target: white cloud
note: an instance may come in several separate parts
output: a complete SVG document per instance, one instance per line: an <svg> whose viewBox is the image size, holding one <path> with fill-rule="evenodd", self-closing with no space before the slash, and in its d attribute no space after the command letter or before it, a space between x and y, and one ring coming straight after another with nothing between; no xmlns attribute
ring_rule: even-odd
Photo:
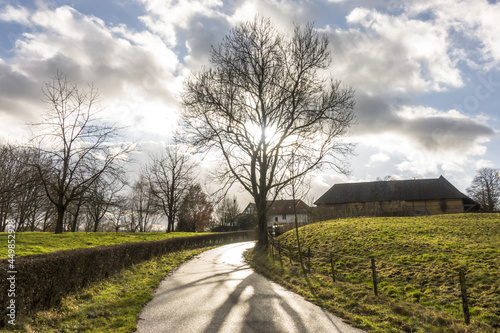
<svg viewBox="0 0 500 333"><path fill-rule="evenodd" d="M409 93L445 90L449 87L459 87L463 85L460 73L448 52L450 47L447 30L440 26L432 23L411 18L404 14L396 16L386 13L381 13L374 9L356 8L345 18L350 28L345 30L329 28L335 60L334 67L337 75L348 80L350 84L368 94L375 94L389 91L399 93Z"/></svg>
<svg viewBox="0 0 500 333"><path fill-rule="evenodd" d="M368 167L369 167L386 162L390 160L390 156L384 153L378 153L370 156L366 165Z"/></svg>
<svg viewBox="0 0 500 333"><path fill-rule="evenodd" d="M191 27L191 21L193 16L200 15L208 17L218 16L218 9L224 4L219 0L197 0L183 1L145 0L139 0L145 7L149 14L139 17L150 30L163 37L167 44L172 47L177 45L177 28L186 29Z"/></svg>
<svg viewBox="0 0 500 333"><path fill-rule="evenodd" d="M480 159L475 162L475 166L476 170L479 170L483 168L494 168L494 164L493 162L489 160Z"/></svg>
<svg viewBox="0 0 500 333"><path fill-rule="evenodd" d="M390 115L392 120L385 124L377 124L371 133L368 128L354 138L361 146L374 148L379 152L371 155L366 166L372 168L389 160L394 161L395 168L398 172L410 175L426 176L435 174L439 172L460 173L464 172L473 166L477 157L485 156L486 148L483 144L487 142L496 134L479 116L479 120L462 114L455 110L441 111L429 107L403 106Z"/></svg>
<svg viewBox="0 0 500 333"><path fill-rule="evenodd" d="M93 82L101 93L108 117L115 117L119 124L133 127L130 133L147 133L161 137L170 137L177 119L178 97L182 84L182 79L176 71L182 70L176 55L158 36L146 31L140 32L130 31L124 26L109 27L99 18L82 14L67 5L54 9L39 9L33 12L27 24L36 27L33 31L25 33L17 40L12 59L0 64L4 69L0 78L0 86L12 90L14 94L2 94L0 98L3 102L0 108L0 113L11 114L11 121L16 120L18 124L25 120L34 120L45 107L40 101L42 97L41 86L59 71L67 75L68 79L84 88L87 83ZM126 118L122 113L126 106ZM22 91L22 99L18 96ZM25 110L24 114L17 110Z"/></svg>
<svg viewBox="0 0 500 333"><path fill-rule="evenodd" d="M14 7L10 5L7 5L0 14L0 21L13 22L19 23L22 24L29 24L29 12L26 8L22 7Z"/></svg>
<svg viewBox="0 0 500 333"><path fill-rule="evenodd" d="M434 17L435 24L443 27L450 31L452 30L478 43L477 48L470 48L466 50L464 44L457 43L452 46L459 48L463 56L462 60L469 62L474 58L479 57L477 66L486 70L496 67L498 70L500 63L500 45L497 38L500 34L500 26L498 22L500 15L500 3L491 4L486 0L460 0L462 1L450 0L435 1L429 0L416 1L408 2L408 12L413 15L417 15L423 12L431 12Z"/></svg>

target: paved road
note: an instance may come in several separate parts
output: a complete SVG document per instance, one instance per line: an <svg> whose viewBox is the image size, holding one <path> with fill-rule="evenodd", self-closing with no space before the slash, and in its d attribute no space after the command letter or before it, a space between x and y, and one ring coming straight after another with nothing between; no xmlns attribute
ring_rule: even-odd
<svg viewBox="0 0 500 333"><path fill-rule="evenodd" d="M297 332L334 333L338 332L357 333L362 331L349 326L340 319L258 274L243 261L242 254L245 250L254 246L253 241L224 246L204 252L182 265L171 275L162 281L153 298L143 309L137 327L139 333L160 332L185 333L189 332L204 333L227 332L227 333L276 332L290 333Z"/></svg>

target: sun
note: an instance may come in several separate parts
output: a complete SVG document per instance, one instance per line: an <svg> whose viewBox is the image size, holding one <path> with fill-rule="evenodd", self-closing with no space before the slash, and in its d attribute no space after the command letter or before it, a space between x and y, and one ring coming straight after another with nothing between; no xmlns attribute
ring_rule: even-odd
<svg viewBox="0 0 500 333"><path fill-rule="evenodd" d="M262 125L251 121L247 121L244 126L245 135L248 136L254 145L258 145L264 143L269 146L273 144L274 141L276 141L277 134L277 130L276 126L268 126L263 129ZM264 131L264 142L262 142L262 134Z"/></svg>

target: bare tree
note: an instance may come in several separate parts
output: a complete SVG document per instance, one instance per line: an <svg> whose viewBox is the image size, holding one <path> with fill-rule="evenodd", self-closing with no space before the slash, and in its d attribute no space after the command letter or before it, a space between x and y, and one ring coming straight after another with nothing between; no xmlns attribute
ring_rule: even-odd
<svg viewBox="0 0 500 333"><path fill-rule="evenodd" d="M219 204L215 212L215 223L214 228L218 228L223 231L233 230L236 226L236 219L240 212L240 209L238 205L235 195L233 198L225 197Z"/></svg>
<svg viewBox="0 0 500 333"><path fill-rule="evenodd" d="M493 211L499 208L500 194L500 173L498 169L486 168L481 168L478 172L472 182L470 187L466 189L467 192L471 197L473 199L480 203L482 207L490 211Z"/></svg>
<svg viewBox="0 0 500 333"><path fill-rule="evenodd" d="M50 202L56 207L57 215L55 233L63 233L64 216L70 203L81 197L88 189L102 174L114 170L130 150L132 145L115 143L119 135L119 128L114 125L108 125L101 121L98 117L101 110L98 105L100 101L98 90L91 84L87 91L80 91L76 85L69 82L63 74L58 73L51 81L45 83L43 91L45 97L44 101L49 107L40 123L31 124L33 128L39 131L32 141L35 148L44 159L50 160L50 165L34 164L37 169Z"/></svg>
<svg viewBox="0 0 500 333"><path fill-rule="evenodd" d="M116 200L110 212L109 227L115 232L119 232L121 228L125 228L127 224L127 216L129 211L126 202L127 201L125 196L119 195Z"/></svg>
<svg viewBox="0 0 500 333"><path fill-rule="evenodd" d="M211 50L212 67L193 75L185 84L182 115L185 129L184 140L202 151L217 151L223 161L219 175L227 188L237 182L251 194L256 204L259 228L259 246L267 247L267 202L275 199L279 192L293 180L319 168L330 167L339 172L346 172L345 156L353 149L343 138L354 119L354 91L350 88L342 88L340 82L324 76L323 72L329 68L331 61L327 37L319 35L311 24L302 27L296 26L293 33L289 35L279 32L268 19L258 18L234 28L218 47ZM287 171L291 160L292 152L296 152L293 160L301 159L295 174L292 178Z"/></svg>
<svg viewBox="0 0 500 333"><path fill-rule="evenodd" d="M29 165L37 160L37 156L32 151L23 149L19 147L11 145L2 145L0 148L0 230L4 230L7 218L15 221L17 230L35 230L42 219L45 212L49 210L41 182L37 171Z"/></svg>
<svg viewBox="0 0 500 333"><path fill-rule="evenodd" d="M144 172L144 174L149 183L151 189L151 193L157 198L161 208L168 220L167 232L173 231L175 222L178 214L180 205L183 198L193 183L193 178L197 165L184 150L179 146L169 146L159 155L151 155L149 162Z"/></svg>
<svg viewBox="0 0 500 333"><path fill-rule="evenodd" d="M23 171L23 165L17 155L15 147L11 145L2 145L0 148L0 231L5 231L5 227L8 220L13 218L15 200L20 188L24 186L21 182Z"/></svg>
<svg viewBox="0 0 500 333"><path fill-rule="evenodd" d="M102 220L112 207L116 205L116 201L119 194L125 185L125 181L120 176L120 174L115 174L109 173L105 175L101 175L90 187L86 194L87 199L85 200L86 211L93 223L92 231L97 232Z"/></svg>
<svg viewBox="0 0 500 333"><path fill-rule="evenodd" d="M177 231L194 232L202 232L207 228L212 217L213 205L208 200L206 195L199 184L193 184L188 190L182 201L180 209L179 220L177 227Z"/></svg>
<svg viewBox="0 0 500 333"><path fill-rule="evenodd" d="M142 174L139 179L133 184L131 195L129 201L131 209L131 231L134 232L138 231L143 232L150 231L154 223L158 221L158 203L154 195L152 194L151 189L145 177Z"/></svg>

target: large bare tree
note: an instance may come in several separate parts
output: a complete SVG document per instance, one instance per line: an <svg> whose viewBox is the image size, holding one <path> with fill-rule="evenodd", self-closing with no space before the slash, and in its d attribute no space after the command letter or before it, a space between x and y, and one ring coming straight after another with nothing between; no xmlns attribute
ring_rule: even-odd
<svg viewBox="0 0 500 333"><path fill-rule="evenodd" d="M203 151L215 151L221 154L220 178L225 180L225 187L237 183L251 194L256 204L259 228L259 246L267 247L267 201L275 199L279 192L295 178L299 178L313 170L328 166L340 172L345 172L345 155L352 152L352 147L343 138L354 119L354 91L348 87L342 87L340 82L325 75L332 61L326 36L321 36L310 23L304 27L296 26L291 35L277 31L269 19L256 17L253 21L247 22L231 30L218 47L211 49L211 67L193 75L185 84L182 115L185 129L184 140ZM292 159L296 165L294 176L287 172Z"/></svg>
<svg viewBox="0 0 500 333"><path fill-rule="evenodd" d="M70 203L81 197L105 172L119 172L120 162L124 160L132 145L118 142L120 130L116 125L103 122L99 116L102 109L98 106L101 99L98 91L93 85L89 85L87 90L81 90L61 73L57 74L51 81L47 82L42 90L44 95L44 102L49 106L41 122L31 124L35 131L35 136L32 141L33 145L44 161L49 160L48 164L35 164L50 202L56 207L57 215L55 233L63 233L64 216Z"/></svg>
<svg viewBox="0 0 500 333"><path fill-rule="evenodd" d="M180 146L167 146L160 155L150 155L149 162L144 171L144 174L149 183L151 189L151 193L156 197L168 221L167 232L174 231L174 224L178 214L180 205L183 198L186 194L193 182L195 176L197 165L192 159L185 149Z"/></svg>
<svg viewBox="0 0 500 333"><path fill-rule="evenodd" d="M471 197L473 199L480 203L482 207L490 211L493 211L500 208L499 201L500 203L500 172L498 169L488 168L481 168L478 172L472 182L470 187L466 189L467 192Z"/></svg>

